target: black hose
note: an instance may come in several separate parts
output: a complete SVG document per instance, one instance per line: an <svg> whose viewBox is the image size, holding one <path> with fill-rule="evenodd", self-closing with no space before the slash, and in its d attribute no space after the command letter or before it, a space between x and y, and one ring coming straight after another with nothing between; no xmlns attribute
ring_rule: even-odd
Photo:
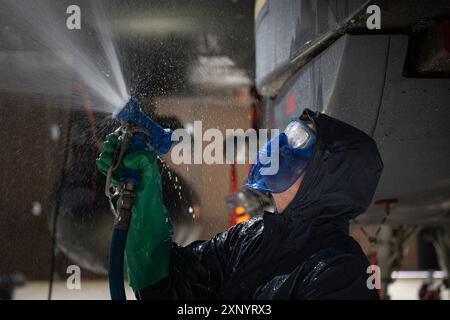
<svg viewBox="0 0 450 320"><path fill-rule="evenodd" d="M57 188L55 197L54 199L55 203L53 209L51 249L51 258L49 280L49 284L48 291L47 300L51 300L53 291L54 275L56 267L56 237L57 231L58 215L60 207L62 192L64 184L65 186L66 174L65 170L67 162L69 157L69 150L70 135L72 128L72 120L73 122L72 114L70 114L68 123L68 127L64 145L64 152L63 167L61 173L61 178Z"/></svg>
<svg viewBox="0 0 450 320"><path fill-rule="evenodd" d="M109 262L109 269L108 273L111 298L113 300L126 300L126 296L124 286L124 256L128 232L131 219L133 205L135 194L134 195L135 184L132 182L128 182L123 185L120 197L118 201L118 207L117 216L115 217L114 226L111 243ZM139 176L139 170L126 169L123 178L126 182L134 176Z"/></svg>
<svg viewBox="0 0 450 320"><path fill-rule="evenodd" d="M58 199L56 201L58 204L55 203L55 207L53 216L52 227L51 251L51 262L50 266L49 283L47 300L51 300L52 298L53 287L55 268L56 270L56 242L57 222L57 218L58 214L57 213L59 210L59 196L61 195L57 195Z"/></svg>
<svg viewBox="0 0 450 320"><path fill-rule="evenodd" d="M124 286L124 255L127 236L127 230L122 229L114 228L112 236L110 252L109 261L109 270L108 274L111 299L114 300L126 300L126 296Z"/></svg>

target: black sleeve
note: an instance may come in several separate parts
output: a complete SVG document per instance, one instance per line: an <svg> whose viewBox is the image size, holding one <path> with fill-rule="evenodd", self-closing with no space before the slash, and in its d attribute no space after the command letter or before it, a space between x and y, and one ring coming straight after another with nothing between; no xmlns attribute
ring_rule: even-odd
<svg viewBox="0 0 450 320"><path fill-rule="evenodd" d="M321 299L326 300L338 300L342 299L349 300L378 300L377 290L369 287L367 283L371 274L368 270L369 265L359 258L352 255L345 255L338 258L330 264L318 264L301 277L302 281L297 283L294 298L298 299L317 300Z"/></svg>
<svg viewBox="0 0 450 320"><path fill-rule="evenodd" d="M168 277L151 286L136 292L137 299L214 299L218 297L228 259L228 242L233 232L233 228L225 232L217 235L211 239L206 241L197 241L185 247L181 247L176 244L173 244L170 258L169 273Z"/></svg>
<svg viewBox="0 0 450 320"><path fill-rule="evenodd" d="M185 247L181 247L173 243L170 259L169 270L169 276L159 282L136 293L137 299L221 299L222 289L224 283L224 279L228 272L242 256L242 246L248 246L248 241L258 240L262 230L263 222L261 216L236 225L206 241L196 241Z"/></svg>

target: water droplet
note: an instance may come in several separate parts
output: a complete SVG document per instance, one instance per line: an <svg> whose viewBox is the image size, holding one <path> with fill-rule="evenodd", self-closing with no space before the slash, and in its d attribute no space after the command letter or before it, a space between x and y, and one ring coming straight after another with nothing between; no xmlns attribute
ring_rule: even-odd
<svg viewBox="0 0 450 320"><path fill-rule="evenodd" d="M59 125L57 124L51 124L50 129L50 136L51 140L56 141L60 140L61 132Z"/></svg>
<svg viewBox="0 0 450 320"><path fill-rule="evenodd" d="M32 202L32 207L31 211L33 216L40 216L42 211L42 206L40 202L34 201L36 202Z"/></svg>

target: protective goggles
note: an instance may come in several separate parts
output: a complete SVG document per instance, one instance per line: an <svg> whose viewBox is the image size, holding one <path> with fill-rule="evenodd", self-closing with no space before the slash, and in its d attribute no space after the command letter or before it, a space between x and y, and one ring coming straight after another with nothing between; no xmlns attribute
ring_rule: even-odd
<svg viewBox="0 0 450 320"><path fill-rule="evenodd" d="M246 186L259 191L277 193L285 192L300 176L304 171L312 156L316 140L316 133L303 121L298 119L290 122L282 133L271 140L262 148L258 152L258 156L257 160L252 166L247 179Z"/></svg>

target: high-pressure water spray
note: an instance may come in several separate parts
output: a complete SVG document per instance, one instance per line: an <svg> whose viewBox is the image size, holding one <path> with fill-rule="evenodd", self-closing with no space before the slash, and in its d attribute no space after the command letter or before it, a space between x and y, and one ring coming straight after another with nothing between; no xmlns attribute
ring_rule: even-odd
<svg viewBox="0 0 450 320"><path fill-rule="evenodd" d="M124 285L124 256L126 240L131 218L132 209L134 201L136 185L140 182L140 170L127 168L121 173L119 186L113 186L111 183L113 175L120 165L123 159L127 154L146 149L151 149L160 155L167 153L172 145L171 137L172 131L161 127L143 112L137 99L132 96L125 106L118 112L112 115L121 122L121 126L115 131L119 136L119 145L116 151L113 162L107 173L105 189L105 193L109 200L111 208L115 217L109 260L109 281L111 297L114 300L126 300ZM114 197L119 197L115 208L113 201Z"/></svg>

